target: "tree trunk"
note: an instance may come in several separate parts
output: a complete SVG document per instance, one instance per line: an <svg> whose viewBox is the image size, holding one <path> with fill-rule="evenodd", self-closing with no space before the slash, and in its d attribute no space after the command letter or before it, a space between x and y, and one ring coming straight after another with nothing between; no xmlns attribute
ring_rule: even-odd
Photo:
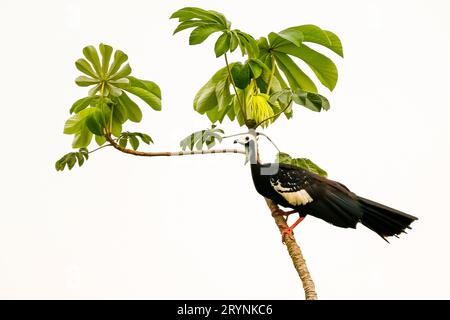
<svg viewBox="0 0 450 320"><path fill-rule="evenodd" d="M306 262L302 254L301 250L296 241L293 235L285 234L283 235L283 231L289 227L286 222L284 216L282 215L283 211L271 200L266 198L266 202L271 211L273 217L283 237L283 242L286 246L288 250L290 256L293 262L294 266L298 273L303 285L306 300L316 300L318 299L313 280L312 279L307 267Z"/></svg>

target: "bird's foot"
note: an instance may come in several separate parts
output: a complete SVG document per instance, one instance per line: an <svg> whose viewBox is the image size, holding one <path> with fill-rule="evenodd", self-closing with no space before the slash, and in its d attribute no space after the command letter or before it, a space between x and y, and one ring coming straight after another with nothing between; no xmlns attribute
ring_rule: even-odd
<svg viewBox="0 0 450 320"><path fill-rule="evenodd" d="M301 222L302 222L305 217L300 217L293 225L287 228L282 230L282 242L285 243L286 241L285 242L286 237L289 237L291 239L293 239L293 231L296 226Z"/></svg>
<svg viewBox="0 0 450 320"><path fill-rule="evenodd" d="M286 237L287 237L291 239L293 238L293 229L291 227L287 227L289 228L283 229L281 233L282 233L281 238L282 236L282 243L284 244L287 242L285 241Z"/></svg>

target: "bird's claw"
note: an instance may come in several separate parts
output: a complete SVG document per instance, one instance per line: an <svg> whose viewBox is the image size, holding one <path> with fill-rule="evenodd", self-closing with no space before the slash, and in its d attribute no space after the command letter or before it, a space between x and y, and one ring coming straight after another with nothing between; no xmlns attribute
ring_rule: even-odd
<svg viewBox="0 0 450 320"><path fill-rule="evenodd" d="M284 245L285 241L286 243L285 238L288 237L291 239L293 238L293 229L289 227L284 229L283 229L281 233L282 233L282 242Z"/></svg>

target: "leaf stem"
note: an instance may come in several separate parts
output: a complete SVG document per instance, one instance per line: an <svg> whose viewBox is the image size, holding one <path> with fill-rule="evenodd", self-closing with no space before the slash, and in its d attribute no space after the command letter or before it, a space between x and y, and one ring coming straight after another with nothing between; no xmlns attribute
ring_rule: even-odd
<svg viewBox="0 0 450 320"><path fill-rule="evenodd" d="M245 119L246 119L246 114L244 108L244 106L240 99L235 83L232 75L230 66L228 60L227 54L225 52L224 56L227 69L231 84L232 84L236 97L240 106Z"/></svg>
<svg viewBox="0 0 450 320"><path fill-rule="evenodd" d="M290 100L284 109L279 112L276 114L270 117L265 119L266 120L263 120L257 124L255 128L259 127L261 124L267 121L277 117L287 110L292 103L292 99L290 99Z"/></svg>
<svg viewBox="0 0 450 320"><path fill-rule="evenodd" d="M97 148L93 150L89 151L88 150L88 154L94 153L95 152L103 148L108 147L113 145L111 144L106 144L108 145L104 145Z"/></svg>

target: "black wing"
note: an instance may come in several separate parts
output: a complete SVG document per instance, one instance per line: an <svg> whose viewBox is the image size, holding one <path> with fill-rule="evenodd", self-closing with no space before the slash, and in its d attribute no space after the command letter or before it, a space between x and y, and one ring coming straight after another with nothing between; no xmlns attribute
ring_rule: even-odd
<svg viewBox="0 0 450 320"><path fill-rule="evenodd" d="M270 182L274 190L278 193L291 205L298 208L303 213L309 214L322 219L334 225L341 227L350 227L355 228L357 223L361 218L363 214L362 210L356 195L349 191L344 185L317 175L301 168L294 166L281 164L278 172L270 178Z"/></svg>

